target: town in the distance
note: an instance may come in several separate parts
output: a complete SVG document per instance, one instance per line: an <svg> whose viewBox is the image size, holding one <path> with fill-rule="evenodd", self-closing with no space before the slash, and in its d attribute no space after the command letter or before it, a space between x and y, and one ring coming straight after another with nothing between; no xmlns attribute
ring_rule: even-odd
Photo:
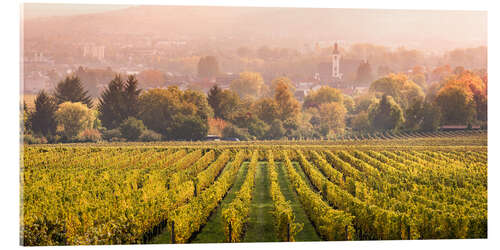
<svg viewBox="0 0 500 250"><path fill-rule="evenodd" d="M150 135L147 140L191 140L229 138L241 140L264 139L312 139L370 135L387 132L431 132L439 130L485 129L487 122L487 49L480 29L473 32L479 35L458 40L452 30L447 36L434 32L448 27L429 28L431 40L397 27L406 41L390 32L380 37L372 34L383 30L380 26L373 27L373 31L357 30L370 20L356 20L348 14L366 11L321 9L301 10L305 17L322 16L333 20L343 18L353 29L347 30L338 22L320 23L297 32L300 26L291 9L211 7L136 6L112 9L107 12L72 15L30 17L23 20L23 57L22 88L28 138L34 142L117 140L140 140L137 136L120 135L117 130L129 117L142 124L138 129ZM175 109L166 117L147 117L155 112L146 99L170 90L174 85L181 94L190 90L205 95L207 109L198 102L186 124L171 125L168 121L178 116ZM67 102L84 102L81 96L88 101L91 121L68 134L63 131L63 119L56 120L57 105ZM113 81L121 81L123 86L132 74L139 94L120 104L105 100L104 93L109 92ZM46 96L55 96L52 122L37 117L35 101L42 91ZM269 19L277 22L271 26L260 23L256 19L273 12ZM196 131L181 135L174 132L177 127L191 127ZM457 21L463 13L445 13ZM116 115L119 106L135 106L132 111L125 108ZM137 20L128 26L123 24L127 18ZM401 25L415 25L402 17ZM247 20L239 20L234 16L246 14ZM214 15L220 19L203 22ZM418 11L408 14L421 18ZM182 15L193 14L191 21ZM381 13L377 22L385 22ZM83 91L76 95L72 88Z"/></svg>

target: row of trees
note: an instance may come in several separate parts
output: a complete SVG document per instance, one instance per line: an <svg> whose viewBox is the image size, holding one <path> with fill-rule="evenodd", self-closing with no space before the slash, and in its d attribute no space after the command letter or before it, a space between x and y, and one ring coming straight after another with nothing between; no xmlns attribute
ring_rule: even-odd
<svg viewBox="0 0 500 250"><path fill-rule="evenodd" d="M118 74L108 85L98 100L98 104L94 107L92 99L82 87L78 77L71 76L58 83L57 87L52 95L42 91L35 98L35 108L31 112L24 104L24 129L26 134L33 134L40 138L45 138L48 142L65 141L95 141L100 139L113 140L142 140L146 141L157 140L199 140L206 136L208 129L208 120L212 115L212 110L208 104L206 96L202 93L190 90L182 91L175 87L170 87L166 89L154 89L143 92L139 89L137 79L132 75L125 80ZM33 139L31 135L26 138Z"/></svg>
<svg viewBox="0 0 500 250"><path fill-rule="evenodd" d="M92 100L88 94L88 92L84 90L78 77L71 76L58 83L53 96L42 90L37 96L35 100L35 111L29 111L26 104L24 104L23 120L24 124L23 128L25 133L29 134L24 138L29 141L36 140L30 135L33 134L43 136L44 140L39 141L45 143L48 138L51 143L59 140L69 140L80 134L82 140L90 140L95 137L95 129L100 126L96 111L92 109Z"/></svg>
<svg viewBox="0 0 500 250"><path fill-rule="evenodd" d="M421 87L404 74L390 74L375 81L371 84L369 93L356 99L356 108L352 114L351 126L354 130L367 131L375 131L395 129L400 129L410 131L430 131L435 130L441 125L486 125L487 119L487 81L482 79L477 75L469 71L464 70L451 75L427 90L426 95Z"/></svg>
<svg viewBox="0 0 500 250"><path fill-rule="evenodd" d="M273 81L267 94L253 95L243 92L228 90L221 90L215 85L208 94L209 102L214 111L215 117L230 123L223 132L224 136L232 136L241 138L274 139L285 137L290 138L321 138L343 134L346 129L359 132L370 132L392 130L419 131L435 131L442 125L486 125L487 117L487 82L476 74L466 70L459 71L444 78L437 86L427 89L427 94L419 84L412 80L414 76L420 74L417 68L414 74L389 74L371 83L368 93L354 97L344 95L337 89L325 86L308 94L301 105L293 97L294 87L288 78L280 77ZM263 85L257 80L245 80L246 90ZM250 77L245 73L233 82L233 86Z"/></svg>
<svg viewBox="0 0 500 250"><path fill-rule="evenodd" d="M435 130L442 124L465 125L487 121L487 82L471 72L465 70L456 75L451 75L432 88L425 94L421 87L404 74L390 74L371 83L368 93L354 97L344 95L337 89L325 86L309 93L301 104L294 97L294 85L287 77L279 77L273 80L269 86L265 86L259 73L244 72L232 84L232 88L223 90L216 85L211 88L207 95L198 91L188 90L183 91L175 86L142 91L135 76L131 75L124 79L118 74L111 80L94 105L92 99L84 89L78 77L70 76L59 82L52 95L42 90L36 97L34 111L25 108L24 119L26 133L44 137L50 142L61 141L129 140L198 140L204 138L210 129L209 120L216 120L221 127L221 136L234 137L245 140L255 139L308 138L327 138L342 134L347 130L362 132L384 131L388 130L429 131Z"/></svg>

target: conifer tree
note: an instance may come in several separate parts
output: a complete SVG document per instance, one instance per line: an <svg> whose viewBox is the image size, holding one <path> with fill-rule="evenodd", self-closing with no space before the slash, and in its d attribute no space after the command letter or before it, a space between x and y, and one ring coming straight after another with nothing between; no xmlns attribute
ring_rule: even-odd
<svg viewBox="0 0 500 250"><path fill-rule="evenodd" d="M89 96L88 91L84 90L80 80L77 76L68 76L63 80L58 83L55 89L54 96L57 104L60 104L64 102L80 102L88 106L88 108L92 108L92 98Z"/></svg>
<svg viewBox="0 0 500 250"><path fill-rule="evenodd" d="M56 131L57 124L55 118L55 113L57 109L57 105L53 97L49 96L43 89L37 96L35 100L35 110L31 117L31 127L34 132L45 136L50 135L54 135Z"/></svg>
<svg viewBox="0 0 500 250"><path fill-rule="evenodd" d="M137 117L138 109L138 98L141 90L138 89L138 82L134 76L130 75L125 83L120 76L116 75L114 79L109 83L107 88L103 92L100 97L98 106L99 114L99 118L101 121L102 125L108 129L113 129L118 127L123 121L129 117Z"/></svg>
<svg viewBox="0 0 500 250"><path fill-rule="evenodd" d="M138 81L135 75L129 75L126 83L124 88L125 100L125 104L127 108L127 117L137 117L138 113L138 99L141 92L141 91L138 87Z"/></svg>

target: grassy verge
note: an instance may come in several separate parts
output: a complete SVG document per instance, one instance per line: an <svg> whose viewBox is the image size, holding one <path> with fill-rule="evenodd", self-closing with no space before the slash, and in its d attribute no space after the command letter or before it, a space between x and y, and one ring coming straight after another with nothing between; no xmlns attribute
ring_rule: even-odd
<svg viewBox="0 0 500 250"><path fill-rule="evenodd" d="M224 226L222 222L222 209L230 203L235 197L237 192L240 188L244 181L248 170L248 162L244 162L240 168L232 188L230 189L228 193L216 210L210 217L207 223L201 230L194 238L190 243L219 243L224 242L225 238L224 231Z"/></svg>
<svg viewBox="0 0 500 250"><path fill-rule="evenodd" d="M277 163L278 181L281 191L285 197L287 201L289 201L295 215L296 221L298 223L303 223L303 229L295 235L295 241L320 241L321 239L318 235L313 225L307 216L296 194L291 186L288 178L285 174L282 163Z"/></svg>
<svg viewBox="0 0 500 250"><path fill-rule="evenodd" d="M241 186L245 178L248 168L248 162L244 162L240 168L237 174L235 181L232 188L228 192L226 196L221 202L221 204L217 207L216 211L212 213L206 225L202 227L201 231L196 235L192 241L194 243L213 243L224 242L224 234L221 214L222 210L222 206L229 204L235 196L235 194ZM155 244L167 244L171 242L170 230L165 230L162 234L159 235L150 243ZM222 172L226 170L225 167Z"/></svg>
<svg viewBox="0 0 500 250"><path fill-rule="evenodd" d="M255 186L251 205L250 216L247 229L244 240L246 242L274 242L277 240L274 233L272 211L273 208L272 199L270 195L270 181L268 175L267 163L263 162L260 162L257 168L255 180Z"/></svg>

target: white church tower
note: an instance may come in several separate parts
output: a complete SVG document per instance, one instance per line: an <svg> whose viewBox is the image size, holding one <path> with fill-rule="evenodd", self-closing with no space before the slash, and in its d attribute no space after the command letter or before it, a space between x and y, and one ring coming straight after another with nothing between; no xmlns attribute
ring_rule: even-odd
<svg viewBox="0 0 500 250"><path fill-rule="evenodd" d="M343 77L342 76L340 73L340 68L339 70L340 64L340 53L338 49L338 46L337 41L334 45L334 48L332 54L332 78L339 80Z"/></svg>

